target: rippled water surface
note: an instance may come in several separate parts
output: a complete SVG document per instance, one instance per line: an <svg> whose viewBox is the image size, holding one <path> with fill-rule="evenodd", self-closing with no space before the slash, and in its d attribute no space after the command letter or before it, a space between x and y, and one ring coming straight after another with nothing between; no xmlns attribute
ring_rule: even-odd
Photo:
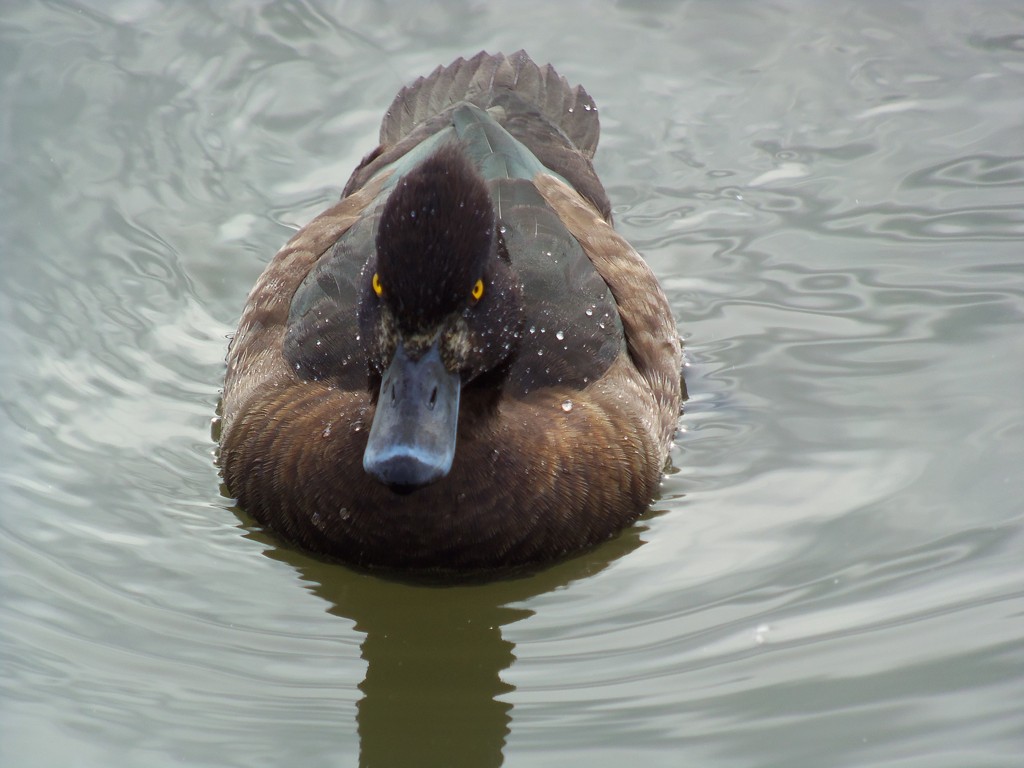
<svg viewBox="0 0 1024 768"><path fill-rule="evenodd" d="M481 3L184 3L5 3L0 14L0 430L0 765L15 766L513 765L1020 766L1024 742L1024 10L1019 3ZM600 106L604 131L597 159L620 225L663 280L687 344L689 399L663 497L643 523L601 549L527 579L451 590L395 584L297 555L258 530L221 495L210 433L227 342L253 280L288 235L336 198L349 171L374 143L380 117L400 85L461 54L523 48L589 89Z"/></svg>

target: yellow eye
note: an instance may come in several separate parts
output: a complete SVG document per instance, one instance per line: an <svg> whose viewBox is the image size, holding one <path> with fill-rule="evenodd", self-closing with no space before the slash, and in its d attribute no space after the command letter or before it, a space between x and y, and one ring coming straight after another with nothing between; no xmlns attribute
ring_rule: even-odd
<svg viewBox="0 0 1024 768"><path fill-rule="evenodd" d="M378 274L374 273L372 280L372 287L375 293L378 297L382 296L383 290Z"/></svg>
<svg viewBox="0 0 1024 768"><path fill-rule="evenodd" d="M472 299L475 301L479 301L482 297L484 293L484 284L482 279L478 279L474 285L471 292Z"/></svg>

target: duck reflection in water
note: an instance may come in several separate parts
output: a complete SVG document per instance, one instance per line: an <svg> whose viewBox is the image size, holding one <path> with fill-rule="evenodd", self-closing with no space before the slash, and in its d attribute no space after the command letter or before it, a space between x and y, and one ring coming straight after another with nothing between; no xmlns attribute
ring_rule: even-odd
<svg viewBox="0 0 1024 768"><path fill-rule="evenodd" d="M319 561L295 550L274 546L274 542L256 529L248 535L268 545L267 556L295 567L311 591L329 603L329 612L354 622L356 630L364 634L360 652L367 665L357 712L361 768L384 766L450 767L462 765L489 768L503 763L503 749L513 723L511 696L515 689L505 674L515 660L515 644L503 636L503 628L532 616L534 612L517 604L596 574L642 544L642 527L632 527L621 536L581 556L528 577L474 585L443 586L401 583Z"/></svg>

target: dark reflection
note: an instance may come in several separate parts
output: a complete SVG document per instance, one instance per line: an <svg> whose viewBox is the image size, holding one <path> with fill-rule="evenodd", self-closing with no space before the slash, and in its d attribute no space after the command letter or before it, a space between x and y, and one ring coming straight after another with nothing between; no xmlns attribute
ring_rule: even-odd
<svg viewBox="0 0 1024 768"><path fill-rule="evenodd" d="M357 630L366 634L360 650L368 668L360 689L364 695L358 706L358 731L360 739L360 767L373 768L380 766L500 766L513 705L505 697L515 688L501 677L515 659L513 643L503 638L502 627L531 616L533 612L514 604L593 574L642 544L640 527L634 527L602 547L531 576L479 585L437 586L401 583L317 560L281 546L258 530L243 513L238 513L253 537L273 545L265 554L295 567L314 593L328 601L330 612L354 621Z"/></svg>

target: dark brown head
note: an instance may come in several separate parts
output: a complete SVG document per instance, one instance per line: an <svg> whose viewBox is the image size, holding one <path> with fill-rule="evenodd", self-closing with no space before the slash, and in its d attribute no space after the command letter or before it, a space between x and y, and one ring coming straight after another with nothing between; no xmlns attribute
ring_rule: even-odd
<svg viewBox="0 0 1024 768"><path fill-rule="evenodd" d="M485 265L495 251L496 223L492 202L484 181L456 145L446 145L399 181L384 206L376 238L378 283L381 288L380 298L395 316L403 331L416 332L437 325L448 315L466 305L467 298L472 299L474 285L483 275Z"/></svg>
<svg viewBox="0 0 1024 768"><path fill-rule="evenodd" d="M361 332L373 381L380 376L378 404L364 460L365 470L392 487L407 489L433 482L447 474L453 460L460 390L487 373L500 370L513 352L521 323L518 285L500 241L494 205L483 178L456 143L442 147L398 181L382 209L376 240L376 254L367 262L359 314Z"/></svg>

